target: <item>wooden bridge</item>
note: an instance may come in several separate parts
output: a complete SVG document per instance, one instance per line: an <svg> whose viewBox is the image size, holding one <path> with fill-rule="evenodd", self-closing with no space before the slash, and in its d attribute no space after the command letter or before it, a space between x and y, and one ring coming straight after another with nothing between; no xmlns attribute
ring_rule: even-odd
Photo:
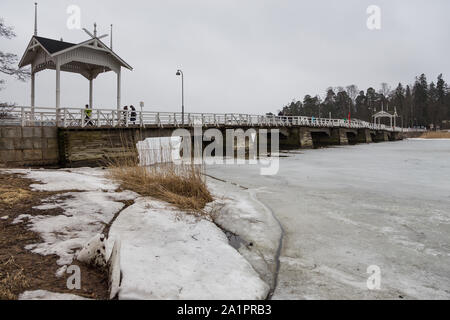
<svg viewBox="0 0 450 320"><path fill-rule="evenodd" d="M171 136L175 129L184 128L193 132L195 127L216 128L224 132L228 129L253 129L257 131L263 129L278 129L280 134L280 148L311 148L319 145L365 143L403 139L403 135L419 130L366 122L355 119L351 120L294 116L235 114L160 112L123 110L95 109L89 112L82 108L46 108L13 106L0 110L0 164L11 166L60 165L67 166L93 164L98 163L105 159L124 151L124 143L135 146L136 142L148 137Z"/></svg>
<svg viewBox="0 0 450 320"><path fill-rule="evenodd" d="M394 126L389 126L353 119L349 121L345 119L320 118L300 116L282 116L227 113L223 114L213 113L192 113L139 111L107 109L92 109L90 118L85 108L61 108L13 107L5 108L4 114L0 119L0 125L7 126L54 126L64 128L82 128L143 127L191 127L195 126L218 127L290 127L294 126L311 127L323 127L327 128L340 127L359 129L384 130L391 132L404 132L413 130Z"/></svg>

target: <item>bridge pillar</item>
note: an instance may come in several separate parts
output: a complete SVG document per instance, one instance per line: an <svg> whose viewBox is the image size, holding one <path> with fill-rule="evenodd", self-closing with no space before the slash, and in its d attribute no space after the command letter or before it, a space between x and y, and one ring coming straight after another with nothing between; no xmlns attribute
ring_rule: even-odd
<svg viewBox="0 0 450 320"><path fill-rule="evenodd" d="M308 128L302 127L299 130L299 140L301 148L313 148L314 146L312 137L311 132Z"/></svg>
<svg viewBox="0 0 450 320"><path fill-rule="evenodd" d="M402 140L403 138L402 133L400 132L390 132L390 140L393 141Z"/></svg>
<svg viewBox="0 0 450 320"><path fill-rule="evenodd" d="M389 141L389 135L387 131L376 131L375 140L375 142L382 142Z"/></svg>
<svg viewBox="0 0 450 320"><path fill-rule="evenodd" d="M280 148L283 149L297 149L301 147L299 128L293 127L282 127L278 130L280 130L280 136L279 134L280 142Z"/></svg>
<svg viewBox="0 0 450 320"><path fill-rule="evenodd" d="M344 145L348 145L348 139L346 130L341 128L332 128L331 131L331 135L330 139L333 144Z"/></svg>
<svg viewBox="0 0 450 320"><path fill-rule="evenodd" d="M371 132L370 134L370 129L358 129L357 142L360 143L371 143L372 141Z"/></svg>

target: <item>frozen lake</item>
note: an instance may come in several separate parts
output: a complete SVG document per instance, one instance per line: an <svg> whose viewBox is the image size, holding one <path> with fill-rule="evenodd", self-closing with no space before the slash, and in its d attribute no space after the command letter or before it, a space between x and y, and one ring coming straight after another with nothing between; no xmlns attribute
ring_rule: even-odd
<svg viewBox="0 0 450 320"><path fill-rule="evenodd" d="M272 210L284 229L283 247L281 251L278 283L273 299L330 299L415 298L450 299L450 140L405 140L396 142L338 147L314 150L300 150L295 154L280 159L280 170L276 176L261 176L257 165L218 165L207 167L208 174L255 190L259 200ZM369 276L367 268L374 265L380 267L380 290L369 290L366 283Z"/></svg>

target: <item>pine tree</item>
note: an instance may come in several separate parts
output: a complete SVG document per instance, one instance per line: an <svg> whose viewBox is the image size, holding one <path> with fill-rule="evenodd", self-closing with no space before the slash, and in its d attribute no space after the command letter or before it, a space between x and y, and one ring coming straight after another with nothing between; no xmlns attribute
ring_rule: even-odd
<svg viewBox="0 0 450 320"><path fill-rule="evenodd" d="M355 107L356 111L355 115L358 119L366 121L370 121L369 116L368 109L366 103L366 97L364 93L364 91L360 91L358 96L356 97L355 102Z"/></svg>
<svg viewBox="0 0 450 320"><path fill-rule="evenodd" d="M405 90L402 85L403 84L399 83L392 95L391 105L397 109L397 112L401 118L401 121L403 124L408 123L407 120L407 111L405 105Z"/></svg>
<svg viewBox="0 0 450 320"><path fill-rule="evenodd" d="M428 86L425 74L421 74L416 80L413 89L413 94L414 116L414 123L419 126L426 126L429 124L428 105Z"/></svg>
<svg viewBox="0 0 450 320"><path fill-rule="evenodd" d="M405 123L407 123L410 127L414 127L414 117L413 100L411 90L409 85L406 86L405 95L405 112L407 116L406 115Z"/></svg>
<svg viewBox="0 0 450 320"><path fill-rule="evenodd" d="M336 113L336 106L335 108L336 100L336 95L333 89L331 87L327 89L327 91L326 96L323 103L322 104L322 112L326 118L328 116L331 114L332 117L335 117Z"/></svg>
<svg viewBox="0 0 450 320"><path fill-rule="evenodd" d="M440 126L442 126L443 122L443 120L447 120L449 119L448 115L449 115L448 111L450 108L450 106L445 103L447 102L446 95L446 90L447 85L443 79L442 74L440 74L437 79L436 87L437 105L436 103L438 121Z"/></svg>

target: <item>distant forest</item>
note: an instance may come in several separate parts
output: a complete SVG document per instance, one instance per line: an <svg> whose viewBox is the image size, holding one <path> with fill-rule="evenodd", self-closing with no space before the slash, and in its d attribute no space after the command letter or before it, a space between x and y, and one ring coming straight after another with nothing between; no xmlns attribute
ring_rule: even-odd
<svg viewBox="0 0 450 320"><path fill-rule="evenodd" d="M361 90L355 85L345 87L328 88L324 99L317 95L306 95L302 101L294 100L279 111L279 115L319 117L327 118L329 117L341 119L347 118L350 112L351 118L372 122L373 115L382 109L392 114L396 110L398 115L397 124L406 127L450 128L450 90L441 73L435 82L428 83L425 73L415 78L414 84L405 86L400 83L394 90L386 83L381 83L381 87L378 91L371 87L365 91Z"/></svg>

